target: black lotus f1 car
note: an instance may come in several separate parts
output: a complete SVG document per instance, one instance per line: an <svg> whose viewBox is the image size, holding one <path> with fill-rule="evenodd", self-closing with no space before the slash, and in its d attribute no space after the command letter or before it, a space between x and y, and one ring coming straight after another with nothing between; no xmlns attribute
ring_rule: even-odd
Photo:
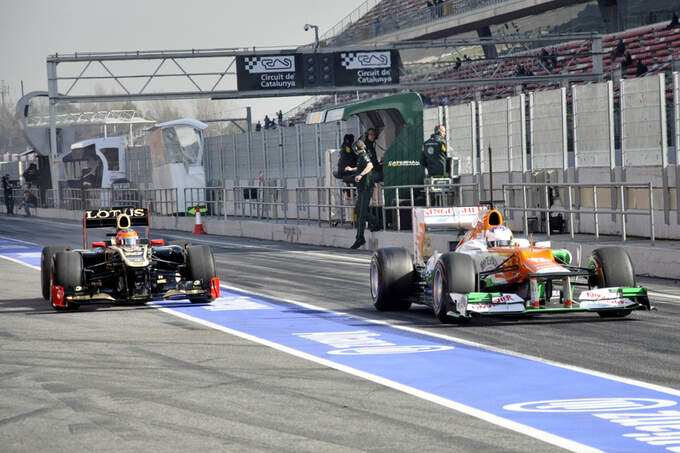
<svg viewBox="0 0 680 453"><path fill-rule="evenodd" d="M188 299L192 302L211 302L219 296L219 280L216 276L214 258L210 247L201 245L166 245L163 239L149 239L149 214L147 209L137 208L114 208L85 211L83 218L83 249L70 249L64 246L49 246L42 249L41 266L42 295L57 310L78 309L81 303L93 301L128 302L142 303L156 299ZM114 227L114 233L106 235L112 238L104 242L94 242L87 248L87 228L99 228ZM147 226L147 239L139 238L132 226Z"/></svg>

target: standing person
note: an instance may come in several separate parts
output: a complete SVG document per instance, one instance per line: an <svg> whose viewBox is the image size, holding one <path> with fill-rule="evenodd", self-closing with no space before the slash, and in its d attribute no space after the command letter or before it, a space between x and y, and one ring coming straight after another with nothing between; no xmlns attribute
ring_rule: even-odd
<svg viewBox="0 0 680 453"><path fill-rule="evenodd" d="M427 170L428 176L432 177L439 176L447 176L447 162L446 133L446 129L444 125L439 125L435 127L434 132L428 140L424 142L420 159L420 164Z"/></svg>
<svg viewBox="0 0 680 453"><path fill-rule="evenodd" d="M357 231L355 243L349 248L357 249L366 243L364 233L367 220L372 228L378 223L378 219L369 212L369 205L372 194L373 188L372 172L373 166L366 152L366 145L362 140L358 140L354 145L354 151L357 156L357 163L356 167L346 167L345 171L356 173L354 180L357 184L358 195L355 207L355 213L357 217Z"/></svg>
<svg viewBox="0 0 680 453"><path fill-rule="evenodd" d="M357 157L353 150L352 146L354 142L354 135L350 134L344 134L343 141L339 153L339 157L337 165L337 177L343 180L346 184L351 185L354 183L353 174L351 180L346 178L352 173L345 170L347 167L354 168L357 166Z"/></svg>
<svg viewBox="0 0 680 453"><path fill-rule="evenodd" d="M382 166L378 160L376 148L377 131L373 128L369 128L366 132L366 138L364 142L368 156L373 166L373 182L382 182L383 180Z"/></svg>
<svg viewBox="0 0 680 453"><path fill-rule="evenodd" d="M2 181L4 200L8 215L13 215L13 208L14 204L13 191L12 185L10 183L9 178L9 174L3 175Z"/></svg>
<svg viewBox="0 0 680 453"><path fill-rule="evenodd" d="M39 171L35 163L31 163L24 173L22 175L26 184L29 188L33 186L38 186L38 184L40 177Z"/></svg>
<svg viewBox="0 0 680 453"><path fill-rule="evenodd" d="M647 65L645 65L641 59L638 59L636 67L636 77L639 77L643 75L647 72L648 72L648 68Z"/></svg>

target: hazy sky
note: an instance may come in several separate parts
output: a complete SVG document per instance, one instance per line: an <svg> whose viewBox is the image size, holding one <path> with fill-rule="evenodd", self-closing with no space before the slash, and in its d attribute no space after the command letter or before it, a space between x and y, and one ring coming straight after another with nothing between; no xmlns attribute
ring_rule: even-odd
<svg viewBox="0 0 680 453"><path fill-rule="evenodd" d="M59 53L142 50L222 48L249 46L295 46L313 41L313 32L302 30L305 23L318 24L321 35L365 0L290 0L284 1L264 0L246 1L224 0L197 0L191 1L169 0L0 0L0 82L10 87L10 99L17 100L20 96L20 81L23 80L25 92L47 89L45 57L50 54ZM300 102L301 98L279 98L244 102L253 106L254 118L259 118L278 109L288 110Z"/></svg>

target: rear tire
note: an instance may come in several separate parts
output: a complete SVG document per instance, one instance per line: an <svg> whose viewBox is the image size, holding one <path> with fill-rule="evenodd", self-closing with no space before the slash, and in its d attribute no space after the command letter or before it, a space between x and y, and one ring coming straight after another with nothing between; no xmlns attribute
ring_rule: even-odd
<svg viewBox="0 0 680 453"><path fill-rule="evenodd" d="M79 253L70 251L61 251L56 253L54 257L53 280L53 284L63 287L66 290L73 290L75 287L83 285L83 264L82 257ZM78 309L80 304L76 302L67 302L67 309ZM64 307L52 306L58 310L63 310Z"/></svg>
<svg viewBox="0 0 680 453"><path fill-rule="evenodd" d="M51 294L51 283L52 269L54 257L57 252L67 251L66 246L49 246L43 248L41 256L41 286L43 298L49 301Z"/></svg>
<svg viewBox="0 0 680 453"><path fill-rule="evenodd" d="M628 254L625 249L618 247L605 247L594 250L593 255L593 259L595 263L595 274L593 281L599 288L614 287L636 287L636 282L633 264ZM620 318L628 316L632 310L614 310L610 311L598 312L598 315L603 318Z"/></svg>
<svg viewBox="0 0 680 453"><path fill-rule="evenodd" d="M435 316L443 323L460 322L470 321L468 317L453 317L446 314L449 310L448 293L454 293L467 294L475 291L477 284L477 275L473 259L468 255L460 253L444 253L439 258L436 265L433 277L432 298L433 296L432 305ZM450 308L455 310L455 306Z"/></svg>
<svg viewBox="0 0 680 453"><path fill-rule="evenodd" d="M376 309L380 311L398 311L407 310L411 304L410 297L412 293L415 274L413 263L410 253L405 248L383 248L377 250L372 257L370 267L370 278L371 298Z"/></svg>
<svg viewBox="0 0 680 453"><path fill-rule="evenodd" d="M212 279L216 277L214 256L210 247L203 245L186 247L188 277L192 280L201 280L204 289L209 290ZM212 296L189 297L189 300L193 303L201 303L212 302Z"/></svg>

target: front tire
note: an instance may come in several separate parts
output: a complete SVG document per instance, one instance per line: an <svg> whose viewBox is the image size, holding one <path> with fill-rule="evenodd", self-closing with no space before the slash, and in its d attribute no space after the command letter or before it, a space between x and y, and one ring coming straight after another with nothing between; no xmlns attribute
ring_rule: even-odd
<svg viewBox="0 0 680 453"><path fill-rule="evenodd" d="M615 287L636 287L636 282L634 268L631 259L625 249L618 247L606 247L595 249L592 256L595 266L595 273L591 279L591 283L600 288ZM628 316L632 310L614 310L610 311L598 312L598 315L603 318L620 318Z"/></svg>
<svg viewBox="0 0 680 453"><path fill-rule="evenodd" d="M212 279L216 277L214 256L210 247L203 245L191 246L186 248L186 252L188 276L191 280L201 280L204 289L209 290ZM213 296L198 296L188 298L193 303L208 303L213 301Z"/></svg>
<svg viewBox="0 0 680 453"><path fill-rule="evenodd" d="M407 310L411 304L410 298L415 274L413 263L410 253L405 248L383 248L377 250L372 256L370 268L370 284L372 301L376 309L380 311L398 311Z"/></svg>
<svg viewBox="0 0 680 453"><path fill-rule="evenodd" d="M62 252L68 249L64 246L49 246L43 248L41 255L41 285L42 295L45 300L50 300L52 269L54 257L57 252Z"/></svg>
<svg viewBox="0 0 680 453"><path fill-rule="evenodd" d="M60 251L55 254L54 259L54 265L52 275L53 284L63 287L66 290L74 290L75 287L81 287L83 284L83 264L82 257L79 253L70 251ZM80 304L76 302L67 302L67 307L60 307L53 305L56 310L71 309L75 310L79 308Z"/></svg>
<svg viewBox="0 0 680 453"><path fill-rule="evenodd" d="M467 294L475 291L477 284L477 275L473 259L468 255L460 253L444 253L439 258L435 267L433 278L432 296L433 298L432 305L435 316L443 323L449 323L459 321L468 321L470 318L462 317L453 317L448 315L449 309L449 293Z"/></svg>

